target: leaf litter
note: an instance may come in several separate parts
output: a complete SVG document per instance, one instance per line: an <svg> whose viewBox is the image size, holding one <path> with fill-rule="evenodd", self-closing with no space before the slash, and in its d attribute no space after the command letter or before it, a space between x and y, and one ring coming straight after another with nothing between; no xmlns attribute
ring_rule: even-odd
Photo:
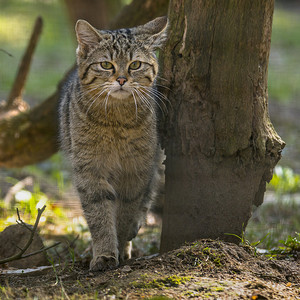
<svg viewBox="0 0 300 300"><path fill-rule="evenodd" d="M44 274L21 276L0 274L0 298L7 299L155 299L289 299L300 299L300 255L283 259L268 258L255 252L251 247L237 245L216 240L201 240L185 245L180 248L161 255L131 259L127 261L117 269L96 273L91 273L88 268L88 259L79 262L63 263Z"/></svg>

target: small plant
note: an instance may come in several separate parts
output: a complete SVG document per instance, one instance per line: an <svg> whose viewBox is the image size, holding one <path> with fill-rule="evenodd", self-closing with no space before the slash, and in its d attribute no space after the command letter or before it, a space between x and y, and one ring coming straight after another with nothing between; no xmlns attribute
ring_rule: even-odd
<svg viewBox="0 0 300 300"><path fill-rule="evenodd" d="M235 234L232 234L226 233L226 235L231 235L237 237L239 240L240 238L240 245L250 248L253 251L254 255L257 255L257 246L263 242L269 235L271 233L268 233L261 239L259 241L251 242L247 239L245 237L245 233L243 232L241 237Z"/></svg>
<svg viewBox="0 0 300 300"><path fill-rule="evenodd" d="M296 231L296 235L297 236L293 237L289 235L285 241L280 240L279 242L283 244L286 249L286 250L291 251L295 251L300 252L300 233L297 233Z"/></svg>
<svg viewBox="0 0 300 300"><path fill-rule="evenodd" d="M276 166L274 170L273 178L269 184L269 187L274 190L278 193L280 194L287 193L292 193L299 192L300 190L300 176L299 174L295 174L292 169L286 167Z"/></svg>
<svg viewBox="0 0 300 300"><path fill-rule="evenodd" d="M279 240L279 242L284 246L280 246L273 249L269 251L267 256L271 258L283 256L286 257L286 256L291 257L296 256L297 258L300 252L300 233L296 232L296 236L294 237L293 238L290 234L285 240Z"/></svg>
<svg viewBox="0 0 300 300"><path fill-rule="evenodd" d="M48 257L48 260L52 267L53 271L55 275L56 280L55 285L57 285L59 283L59 279L58 272L56 268L57 264L56 266L54 259L51 255L48 254L47 259Z"/></svg>

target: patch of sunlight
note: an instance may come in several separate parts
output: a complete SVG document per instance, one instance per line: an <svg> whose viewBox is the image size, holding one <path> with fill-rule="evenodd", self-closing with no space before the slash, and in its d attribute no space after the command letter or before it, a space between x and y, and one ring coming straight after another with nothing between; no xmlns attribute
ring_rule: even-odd
<svg viewBox="0 0 300 300"><path fill-rule="evenodd" d="M40 195L38 203L36 205L36 209L42 209L44 205L45 207L46 203L47 205L48 199L46 196L42 195Z"/></svg>
<svg viewBox="0 0 300 300"><path fill-rule="evenodd" d="M14 47L19 48L23 48L26 44L31 33L32 28L32 24L27 20L29 19L19 14L17 15L0 15L0 38L1 44L9 44Z"/></svg>
<svg viewBox="0 0 300 300"><path fill-rule="evenodd" d="M15 196L15 200L18 202L28 202L30 201L32 197L32 193L26 190L22 190L18 192L17 192Z"/></svg>

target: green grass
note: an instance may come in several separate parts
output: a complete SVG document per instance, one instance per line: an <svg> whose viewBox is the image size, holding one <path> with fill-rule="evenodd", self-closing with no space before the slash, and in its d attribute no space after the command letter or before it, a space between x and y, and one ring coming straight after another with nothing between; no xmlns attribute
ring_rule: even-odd
<svg viewBox="0 0 300 300"><path fill-rule="evenodd" d="M261 248L270 249L279 247L281 242L280 241L286 240L290 236L292 237L296 235L296 232L300 232L300 198L299 194L300 190L300 175L295 173L291 169L278 166L275 168L273 178L268 186L268 190L271 194L273 199L272 201L266 201L260 207L255 209L252 217L246 229L245 240L249 240L251 244L255 244L255 242L260 241L259 246Z"/></svg>
<svg viewBox="0 0 300 300"><path fill-rule="evenodd" d="M276 100L283 102L294 101L300 98L300 62L299 58L300 48L300 22L299 13L285 10L277 6L274 13L272 33L270 58L269 67L269 74L268 78L269 94L270 98Z"/></svg>

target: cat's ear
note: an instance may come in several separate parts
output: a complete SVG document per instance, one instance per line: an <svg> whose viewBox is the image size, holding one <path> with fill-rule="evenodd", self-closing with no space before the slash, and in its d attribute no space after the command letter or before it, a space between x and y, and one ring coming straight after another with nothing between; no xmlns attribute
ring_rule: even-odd
<svg viewBox="0 0 300 300"><path fill-rule="evenodd" d="M140 37L152 50L156 50L157 48L161 48L164 44L167 38L168 19L164 16L165 17L159 17L141 26L137 26L135 34L140 35Z"/></svg>
<svg viewBox="0 0 300 300"><path fill-rule="evenodd" d="M86 21L84 20L78 20L75 27L76 34L78 43L77 54L79 54L85 56L88 52L91 49L96 47L100 42L102 38L101 37L100 33L91 25Z"/></svg>

